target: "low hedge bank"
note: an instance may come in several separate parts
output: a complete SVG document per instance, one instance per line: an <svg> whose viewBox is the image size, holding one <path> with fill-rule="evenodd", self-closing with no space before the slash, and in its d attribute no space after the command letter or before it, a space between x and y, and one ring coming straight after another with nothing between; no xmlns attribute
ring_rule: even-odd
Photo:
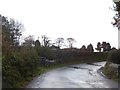
<svg viewBox="0 0 120 90"><path fill-rule="evenodd" d="M55 51L56 55L56 58L55 59L60 62L62 63L67 62L75 61L84 62L96 62L108 60L106 58L108 57L108 53L106 52L82 52L78 50L79 51L75 50L77 51L71 50L72 51L68 50L64 51L66 50L58 50L60 51Z"/></svg>
<svg viewBox="0 0 120 90"><path fill-rule="evenodd" d="M120 66L119 67L120 61L120 48L119 50L111 51L108 56L106 65L105 66L103 69L103 73L109 78L116 81L120 82L120 70L119 72ZM114 64L118 65L118 67L115 67L111 65Z"/></svg>
<svg viewBox="0 0 120 90"><path fill-rule="evenodd" d="M115 68L117 67L112 66L113 63L111 62L107 62L104 68L103 67L103 71L104 75L105 75L110 79L120 82L120 74L119 67Z"/></svg>

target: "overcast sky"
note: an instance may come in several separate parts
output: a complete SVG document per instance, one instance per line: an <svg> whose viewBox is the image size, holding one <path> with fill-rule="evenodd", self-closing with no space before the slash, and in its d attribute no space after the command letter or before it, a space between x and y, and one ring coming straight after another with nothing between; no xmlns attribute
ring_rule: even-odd
<svg viewBox="0 0 120 90"><path fill-rule="evenodd" d="M74 46L79 48L83 45L87 45L86 46L91 43L92 43L95 49L97 42L100 42L105 41L110 43L112 47L114 47L118 48L118 32L117 28L113 27L111 23L112 21L112 19L115 14L112 10L111 10L108 8L113 6L113 4L112 0L0 0L0 13L5 16L16 19L17 20L24 24L25 28L25 30L23 33L23 38L26 36L30 35L34 35L36 39L42 35L46 35L52 39L53 41L57 38L59 37L63 37L65 39L70 37L74 38L77 42L74 45Z"/></svg>

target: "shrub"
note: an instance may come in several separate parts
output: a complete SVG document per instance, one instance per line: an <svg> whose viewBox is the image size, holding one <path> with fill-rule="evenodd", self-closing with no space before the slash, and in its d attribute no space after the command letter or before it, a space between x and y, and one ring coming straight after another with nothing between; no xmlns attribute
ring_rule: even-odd
<svg viewBox="0 0 120 90"><path fill-rule="evenodd" d="M108 61L118 64L120 64L120 49L115 51L110 52L109 56L108 57Z"/></svg>
<svg viewBox="0 0 120 90"><path fill-rule="evenodd" d="M39 52L41 57L45 57L49 59L55 59L56 58L56 54L52 51L54 50L52 50L48 47L41 47Z"/></svg>
<svg viewBox="0 0 120 90"><path fill-rule="evenodd" d="M5 56L2 60L2 72L3 76L2 74L3 78L2 77L3 81L2 79L3 83L3 87L7 87L5 88L10 87L16 87L16 85L15 84L21 80L21 75L15 66L12 65L18 62L16 61L15 61L11 58L13 58L13 54L9 54L11 55Z"/></svg>
<svg viewBox="0 0 120 90"><path fill-rule="evenodd" d="M18 52L11 52L10 54L3 57L2 62L3 64L2 65L3 81L3 88L20 87L16 85L19 85L19 82L28 77L33 75L34 70L38 67L39 63L38 56L35 49L33 48L30 49L24 49Z"/></svg>

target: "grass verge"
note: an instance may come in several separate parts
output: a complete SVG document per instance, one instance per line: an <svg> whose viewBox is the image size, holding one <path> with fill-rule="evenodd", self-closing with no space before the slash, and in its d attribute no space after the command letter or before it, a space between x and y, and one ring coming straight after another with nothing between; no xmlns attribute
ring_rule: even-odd
<svg viewBox="0 0 120 90"><path fill-rule="evenodd" d="M108 78L115 81L120 82L120 77L118 73L118 69L111 67L110 68L110 64L112 63L108 62L107 63L103 69L102 70L104 75Z"/></svg>

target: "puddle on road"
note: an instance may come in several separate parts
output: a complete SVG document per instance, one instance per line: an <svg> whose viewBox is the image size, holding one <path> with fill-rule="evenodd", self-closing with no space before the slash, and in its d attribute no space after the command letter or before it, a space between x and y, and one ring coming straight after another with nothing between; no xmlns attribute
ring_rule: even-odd
<svg viewBox="0 0 120 90"><path fill-rule="evenodd" d="M70 68L79 69L83 69L88 70L88 74L90 74L92 76L97 76L96 73L96 71L92 70L94 69L80 67L76 66L69 66Z"/></svg>
<svg viewBox="0 0 120 90"><path fill-rule="evenodd" d="M89 69L87 68L79 67L75 66L69 66L70 68L79 69Z"/></svg>
<svg viewBox="0 0 120 90"><path fill-rule="evenodd" d="M86 68L74 66L70 66L70 68L79 69L86 69L90 71L93 71L93 69Z"/></svg>
<svg viewBox="0 0 120 90"><path fill-rule="evenodd" d="M103 65L97 64L97 63L86 63L86 64L88 67L79 67L79 66L69 66L69 68L74 68L74 69L88 69L89 71L93 71L90 69L91 66L97 66L99 67ZM89 67L89 68L88 68Z"/></svg>
<svg viewBox="0 0 120 90"><path fill-rule="evenodd" d="M93 63L87 63L85 64L96 66L103 66L98 64Z"/></svg>

